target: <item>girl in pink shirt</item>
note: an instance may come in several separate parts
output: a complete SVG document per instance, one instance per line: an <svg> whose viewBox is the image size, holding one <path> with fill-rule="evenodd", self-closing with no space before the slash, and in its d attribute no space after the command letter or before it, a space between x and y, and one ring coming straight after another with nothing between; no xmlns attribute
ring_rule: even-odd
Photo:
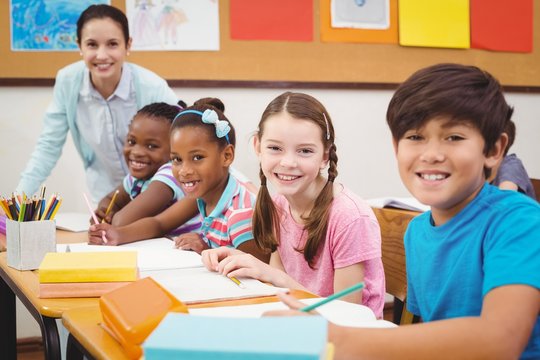
<svg viewBox="0 0 540 360"><path fill-rule="evenodd" d="M371 308L378 317L382 317L385 290L384 275L381 257L381 243L380 230L375 216L368 205L344 186L334 182L337 175L337 159L334 130L330 117L323 105L314 98L306 94L286 92L275 99L268 105L262 116L255 139L255 150L259 158L261 185L253 217L253 233L259 247L271 252L270 265L266 264L249 255L234 249L220 248L203 252L203 261L208 268L230 276L255 278L278 286L306 290L321 296L327 296L362 281L366 284L363 291L349 294L344 300L363 304ZM271 183L276 194L272 199L267 188L267 179ZM329 171L326 177L321 174L326 167Z"/></svg>

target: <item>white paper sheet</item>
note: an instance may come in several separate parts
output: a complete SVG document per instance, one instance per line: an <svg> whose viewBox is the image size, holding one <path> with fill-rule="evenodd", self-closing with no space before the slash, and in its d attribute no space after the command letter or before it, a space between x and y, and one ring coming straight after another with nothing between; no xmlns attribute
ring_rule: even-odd
<svg viewBox="0 0 540 360"><path fill-rule="evenodd" d="M88 231L90 224L90 215L87 213L65 212L61 212L56 215L54 219L56 224L56 228L59 229L74 232L83 232Z"/></svg>
<svg viewBox="0 0 540 360"><path fill-rule="evenodd" d="M329 321L338 325L352 327L396 327L396 325L386 320L377 320L372 310L365 306L338 300L334 300L317 308L316 311ZM273 310L285 310L289 308L281 302L273 302L267 303L251 305L202 308L189 309L189 313L194 315L237 318L244 317L261 317L265 312ZM308 299L301 299L307 306L322 300L322 298L312 298Z"/></svg>

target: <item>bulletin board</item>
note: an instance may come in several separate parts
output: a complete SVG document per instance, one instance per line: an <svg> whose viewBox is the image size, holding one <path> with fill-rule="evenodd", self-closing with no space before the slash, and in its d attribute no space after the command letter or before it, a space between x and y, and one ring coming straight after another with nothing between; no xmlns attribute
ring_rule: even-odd
<svg viewBox="0 0 540 360"><path fill-rule="evenodd" d="M540 6L534 5L534 48L532 53L510 53L471 49L446 49L403 47L393 44L326 43L320 42L319 25L319 0L314 0L314 28L313 42L254 41L231 40L229 28L229 0L219 0L220 22L220 51L185 51L179 52L133 51L127 60L153 70L166 79L174 86L233 86L276 87L298 86L328 88L392 87L406 79L409 75L420 68L439 62L454 62L478 66L492 73L506 87L519 90L540 92ZM14 52L10 50L9 1L0 1L0 85L19 84L33 85L50 84L61 67L80 59L79 52ZM124 0L112 0L112 4L124 10Z"/></svg>

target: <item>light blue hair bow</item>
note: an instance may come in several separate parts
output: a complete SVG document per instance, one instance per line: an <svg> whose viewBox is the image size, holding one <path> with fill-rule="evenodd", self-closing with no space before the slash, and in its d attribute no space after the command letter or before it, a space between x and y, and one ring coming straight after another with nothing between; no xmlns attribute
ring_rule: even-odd
<svg viewBox="0 0 540 360"><path fill-rule="evenodd" d="M196 110L185 110L176 115L175 120L182 115L190 113L200 115L203 123L210 124L214 124L216 131L216 135L219 139L225 137L229 145L230 141L228 135L231 129L227 120L219 120L218 115L213 109L208 109L203 112Z"/></svg>

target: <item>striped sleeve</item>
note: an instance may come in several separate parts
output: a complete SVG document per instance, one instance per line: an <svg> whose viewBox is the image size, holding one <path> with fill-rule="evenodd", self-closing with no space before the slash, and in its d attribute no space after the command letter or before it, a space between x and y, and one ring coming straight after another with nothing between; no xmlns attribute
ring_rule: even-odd
<svg viewBox="0 0 540 360"><path fill-rule="evenodd" d="M228 217L228 224L229 236L233 246L236 248L245 242L253 239L252 226L252 222L253 208L244 208L242 209L233 210Z"/></svg>
<svg viewBox="0 0 540 360"><path fill-rule="evenodd" d="M162 165L154 175L150 181L150 183L154 181L159 181L163 183L168 186L172 190L174 194L173 201L177 201L183 198L184 194L179 185L177 181L174 177L172 173L172 164L169 162Z"/></svg>

